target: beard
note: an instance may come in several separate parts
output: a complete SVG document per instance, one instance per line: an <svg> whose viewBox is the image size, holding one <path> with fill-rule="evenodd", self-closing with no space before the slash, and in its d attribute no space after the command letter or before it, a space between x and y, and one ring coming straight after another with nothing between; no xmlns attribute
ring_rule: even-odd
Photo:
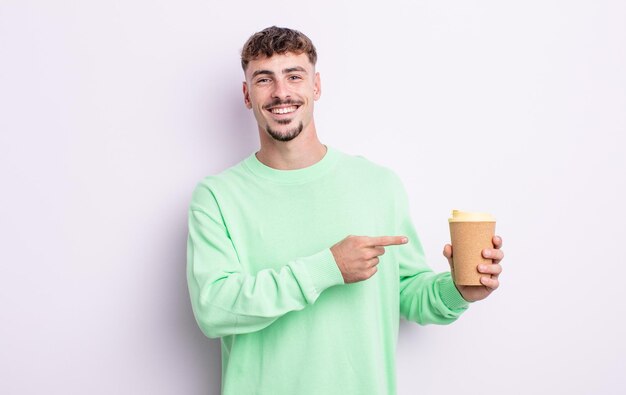
<svg viewBox="0 0 626 395"><path fill-rule="evenodd" d="M275 130L271 129L269 125L266 126L266 130L269 135L274 139L278 141L283 141L283 142L292 140L298 136L302 132L303 128L303 124L301 121L298 126L292 129L288 130L284 133L279 132ZM286 123L290 123L289 119Z"/></svg>

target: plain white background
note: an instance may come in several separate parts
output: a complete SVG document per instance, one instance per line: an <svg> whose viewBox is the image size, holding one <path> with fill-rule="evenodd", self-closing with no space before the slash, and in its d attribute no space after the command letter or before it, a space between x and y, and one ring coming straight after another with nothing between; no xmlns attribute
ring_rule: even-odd
<svg viewBox="0 0 626 395"><path fill-rule="evenodd" d="M402 321L398 349L398 394L616 394L624 391L626 362L624 268L626 101L626 4L620 1L386 1L381 3L248 1L44 1L0 0L0 317L0 392L4 394L219 394L220 378L219 341L204 339L191 314L185 275L187 208L194 185L202 178L236 163L259 148L254 118L242 105L239 52L248 35L272 24L300 29L312 38L318 49L323 94L315 109L320 141L392 168L402 177L410 196L412 216L434 270L448 270L440 250L449 239L446 220L452 208L492 212L497 217L506 255L500 289L490 299L477 303L452 326L422 326Z"/></svg>

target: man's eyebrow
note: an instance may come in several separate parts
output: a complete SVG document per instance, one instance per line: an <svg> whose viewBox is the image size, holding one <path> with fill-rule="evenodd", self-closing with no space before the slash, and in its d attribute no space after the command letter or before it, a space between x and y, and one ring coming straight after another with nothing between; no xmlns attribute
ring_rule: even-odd
<svg viewBox="0 0 626 395"><path fill-rule="evenodd" d="M305 68L301 66L296 66L292 67L286 68L282 70L282 73L285 74L291 73L296 71L305 73L307 72ZM252 77L253 78L257 76L262 74L272 76L276 74L273 71L264 69L260 69L262 70L257 70L253 72Z"/></svg>
<svg viewBox="0 0 626 395"><path fill-rule="evenodd" d="M288 68L282 70L283 74L287 74L296 71L298 71L306 73L306 69L300 66L294 66L296 67L292 67Z"/></svg>
<svg viewBox="0 0 626 395"><path fill-rule="evenodd" d="M275 73L269 70L257 70L252 74L252 78L256 77L257 75L264 74L272 76Z"/></svg>

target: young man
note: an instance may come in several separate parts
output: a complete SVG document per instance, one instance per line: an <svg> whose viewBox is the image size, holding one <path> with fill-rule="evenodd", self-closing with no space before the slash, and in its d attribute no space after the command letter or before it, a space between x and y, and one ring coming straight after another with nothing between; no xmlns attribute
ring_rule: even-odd
<svg viewBox="0 0 626 395"><path fill-rule="evenodd" d="M228 395L265 394L269 395L396 394L395 355L400 315L419 324L447 324L456 320L468 307L469 302L483 299L498 287L502 256L500 237L493 238L494 248L482 252L495 263L480 268L483 286L471 287L455 286L449 272L436 274L425 264L423 251L409 214L409 201L401 180L393 171L361 157L347 154L319 142L313 116L314 104L321 96L320 74L315 71L316 51L310 40L300 32L273 26L251 36L242 51L244 101L257 120L261 149L222 173L204 178L195 188L189 210L188 280L193 312L202 331L209 337L222 339L222 393ZM450 244L445 246L444 255L450 260L452 253Z"/></svg>

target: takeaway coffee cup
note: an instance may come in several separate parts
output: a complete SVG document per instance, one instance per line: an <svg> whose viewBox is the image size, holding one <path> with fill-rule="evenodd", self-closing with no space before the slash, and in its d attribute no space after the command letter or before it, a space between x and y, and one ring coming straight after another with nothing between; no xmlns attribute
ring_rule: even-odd
<svg viewBox="0 0 626 395"><path fill-rule="evenodd" d="M452 210L452 216L449 220L450 231L453 257L452 256L453 263L452 274L455 284L460 285L481 285L480 280L481 275L476 267L480 264L491 264L493 260L482 257L482 250L486 248L493 248L492 240L495 233L495 218L491 215L486 213L466 212L456 210Z"/></svg>

